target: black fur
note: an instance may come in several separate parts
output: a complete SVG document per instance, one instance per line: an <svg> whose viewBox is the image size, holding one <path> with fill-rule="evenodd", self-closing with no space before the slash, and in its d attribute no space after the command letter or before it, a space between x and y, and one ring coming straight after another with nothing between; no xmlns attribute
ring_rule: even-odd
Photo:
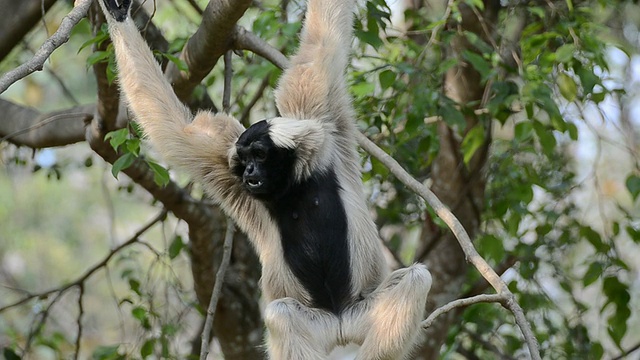
<svg viewBox="0 0 640 360"><path fill-rule="evenodd" d="M106 7L111 14L115 19L116 21L120 22L124 21L127 17L129 8L131 4L131 0L103 0Z"/></svg>
<svg viewBox="0 0 640 360"><path fill-rule="evenodd" d="M299 184L293 184L287 193L277 201L267 203L267 207L279 226L285 259L292 271L312 297L314 307L325 309L337 314L344 309L350 296L351 278L350 256L347 239L347 226L346 215L339 192L340 188L333 170L324 174L316 173L309 179Z"/></svg>
<svg viewBox="0 0 640 360"><path fill-rule="evenodd" d="M269 135L269 124L265 121L259 121L249 128L241 135L236 143L236 148L238 155L237 164L233 169L234 174L242 179L246 176L245 167L254 160L253 150L257 142L260 149L267 149L266 159L257 165L265 184L258 190L246 188L253 196L263 201L279 227L285 260L293 273L312 297L314 307L325 309L337 314L345 307L350 296L351 280L350 254L348 245L346 213L339 193L340 189L334 170L323 173L316 172L308 179L300 183L294 183L293 167L295 162L295 154L293 150L279 148L275 146Z"/></svg>

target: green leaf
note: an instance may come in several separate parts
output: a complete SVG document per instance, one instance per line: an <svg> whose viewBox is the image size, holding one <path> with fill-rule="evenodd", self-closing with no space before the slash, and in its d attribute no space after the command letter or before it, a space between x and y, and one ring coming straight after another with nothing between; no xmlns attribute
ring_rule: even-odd
<svg viewBox="0 0 640 360"><path fill-rule="evenodd" d="M176 65L177 68L181 71L187 73L189 73L189 68L186 62L183 60L177 57L167 53L162 53L163 56Z"/></svg>
<svg viewBox="0 0 640 360"><path fill-rule="evenodd" d="M13 350L7 347L3 349L3 355L5 360L19 360L21 359L19 355Z"/></svg>
<svg viewBox="0 0 640 360"><path fill-rule="evenodd" d="M602 358L604 354L604 349L602 345L598 342L593 342L591 345L589 353L589 359L592 359L597 360L602 359Z"/></svg>
<svg viewBox="0 0 640 360"><path fill-rule="evenodd" d="M115 151L118 151L119 147L126 142L129 137L129 131L127 128L123 128L118 130L112 131L106 134L104 139L109 140L110 144Z"/></svg>
<svg viewBox="0 0 640 360"><path fill-rule="evenodd" d="M566 122L567 130L569 134L571 140L575 141L579 140L578 139L579 134L577 126L574 123L570 122Z"/></svg>
<svg viewBox="0 0 640 360"><path fill-rule="evenodd" d="M132 138L134 139L128 139L126 142L126 147L128 152L132 153L136 156L140 155L139 154L140 148L140 140L136 138Z"/></svg>
<svg viewBox="0 0 640 360"><path fill-rule="evenodd" d="M568 75L564 73L560 73L556 79L558 86L559 90L562 95L567 101L572 102L577 98L578 88L573 78Z"/></svg>
<svg viewBox="0 0 640 360"><path fill-rule="evenodd" d="M493 260L497 263L503 260L506 252L505 251L503 242L495 236L489 234L484 236L480 240L480 246L482 251L484 255Z"/></svg>
<svg viewBox="0 0 640 360"><path fill-rule="evenodd" d="M594 74L592 69L584 67L580 65L581 66L576 66L575 71L580 79L583 88L585 93L592 93L595 86L600 83L599 77Z"/></svg>
<svg viewBox="0 0 640 360"><path fill-rule="evenodd" d="M626 229L627 232L631 238L635 243L639 243L640 241L640 230L636 229L635 228L631 226L627 226Z"/></svg>
<svg viewBox="0 0 640 360"><path fill-rule="evenodd" d="M174 259L179 255L185 244L184 243L181 237L182 236L176 236L172 242L169 247L168 252L170 259Z"/></svg>
<svg viewBox="0 0 640 360"><path fill-rule="evenodd" d="M123 170L127 168L132 165L136 157L134 154L130 153L126 153L119 158L115 161L112 167L112 173L115 178L117 178L118 174Z"/></svg>
<svg viewBox="0 0 640 360"><path fill-rule="evenodd" d="M554 154L557 143L554 135L552 130L547 128L538 121L534 121L533 127L544 152L548 155Z"/></svg>
<svg viewBox="0 0 640 360"><path fill-rule="evenodd" d="M141 321L142 321L147 318L147 313L146 309L143 308L138 306L139 307L134 307L131 312L133 317Z"/></svg>
<svg viewBox="0 0 640 360"><path fill-rule="evenodd" d="M383 71L379 74L379 79L380 85L383 90L393 86L394 83L396 78L396 74L391 70L388 69Z"/></svg>
<svg viewBox="0 0 640 360"><path fill-rule="evenodd" d="M474 7L478 8L480 10L484 10L484 4L482 0L465 0L465 4L466 3L471 6Z"/></svg>
<svg viewBox="0 0 640 360"><path fill-rule="evenodd" d="M153 352L155 345L156 339L151 338L153 339L147 339L142 346L140 350L140 353L143 359L153 354Z"/></svg>
<svg viewBox="0 0 640 360"><path fill-rule="evenodd" d="M106 74L107 80L109 84L113 84L117 76L117 65L114 56L110 56L109 59L106 70Z"/></svg>
<svg viewBox="0 0 640 360"><path fill-rule="evenodd" d="M375 85L369 82L361 82L357 84L356 84L351 87L352 92L356 98L363 97L367 95L371 95L375 89Z"/></svg>
<svg viewBox="0 0 640 360"><path fill-rule="evenodd" d="M119 348L119 345L113 345L111 346L100 346L95 349L92 354L92 360L111 360L121 358L118 352Z"/></svg>
<svg viewBox="0 0 640 360"><path fill-rule="evenodd" d="M482 56L468 50L463 51L463 58L469 62L478 72L481 76L483 80L486 80L489 75L491 71L491 67L489 64Z"/></svg>
<svg viewBox="0 0 640 360"><path fill-rule="evenodd" d="M469 42L471 44L480 52L485 54L492 53L494 50L492 46L488 44L488 43L475 33L470 31L463 31L463 34ZM476 0L470 0L473 1L478 1Z"/></svg>
<svg viewBox="0 0 640 360"><path fill-rule="evenodd" d="M631 314L629 307L630 296L628 286L620 281L616 276L608 276L603 281L602 289L607 298L607 301L603 307L602 310L609 304L615 304L615 312L607 319L608 325L608 332L611 338L620 349L622 340L627 331L627 321Z"/></svg>
<svg viewBox="0 0 640 360"><path fill-rule="evenodd" d="M462 142L461 147L464 162L468 165L470 160L478 149L484 144L485 140L485 136L484 134L485 130L483 126L478 124L468 132Z"/></svg>
<svg viewBox="0 0 640 360"><path fill-rule="evenodd" d="M447 124L451 127L457 127L458 130L466 128L466 120L463 114L456 107L451 104L447 103L442 106L439 110L439 114Z"/></svg>
<svg viewBox="0 0 640 360"><path fill-rule="evenodd" d="M600 234L588 226L582 226L580 229L580 235L586 239L598 252L606 254L610 249L610 245L602 241Z"/></svg>
<svg viewBox="0 0 640 360"><path fill-rule="evenodd" d="M622 349L621 343L627 331L627 321L631 315L631 312L627 305L623 307L618 307L616 312L608 318L608 332L610 336L619 349L623 350Z"/></svg>
<svg viewBox="0 0 640 360"><path fill-rule="evenodd" d="M583 286L587 287L588 286L594 282L601 276L603 271L603 267L601 263L597 262L592 262L589 266L584 276L583 277Z"/></svg>
<svg viewBox="0 0 640 360"><path fill-rule="evenodd" d="M169 183L170 179L170 176L168 170L164 167L156 163L151 161L147 161L148 164L154 173L154 181L157 185L161 186L165 186Z"/></svg>
<svg viewBox="0 0 640 360"><path fill-rule="evenodd" d="M105 40L109 38L109 36L108 32L103 32L101 31L96 34L96 36L82 44L79 49L77 53L80 53L83 49L96 43L98 47L104 40Z"/></svg>
<svg viewBox="0 0 640 360"><path fill-rule="evenodd" d="M633 200L635 201L640 193L640 177L636 176L638 175L633 175L628 176L625 183L628 190L632 196Z"/></svg>
<svg viewBox="0 0 640 360"><path fill-rule="evenodd" d="M573 58L574 53L576 52L575 45L571 44L566 44L561 46L557 49L555 53L556 57L556 60L561 63L566 63L572 60Z"/></svg>
<svg viewBox="0 0 640 360"><path fill-rule="evenodd" d="M137 295L141 295L140 288L140 283L138 280L131 278L130 278L128 282L131 290L135 292Z"/></svg>
<svg viewBox="0 0 640 360"><path fill-rule="evenodd" d="M383 45L383 43L378 34L378 32L360 30L356 30L355 35L362 41L370 45L375 49L381 48L379 47Z"/></svg>
<svg viewBox="0 0 640 360"><path fill-rule="evenodd" d="M520 142L523 142L531 138L533 130L533 126L532 122L528 121L522 121L518 123L517 123L514 128L514 135L516 140Z"/></svg>
<svg viewBox="0 0 640 360"><path fill-rule="evenodd" d="M86 60L87 66L92 66L100 62L105 61L111 56L111 52L107 51L96 51L89 55Z"/></svg>

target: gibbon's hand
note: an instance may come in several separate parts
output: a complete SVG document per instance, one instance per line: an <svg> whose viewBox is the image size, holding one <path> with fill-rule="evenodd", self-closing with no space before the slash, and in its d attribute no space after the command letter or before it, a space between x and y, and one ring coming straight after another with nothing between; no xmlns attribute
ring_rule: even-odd
<svg viewBox="0 0 640 360"><path fill-rule="evenodd" d="M130 6L132 1L130 0L102 0L106 8L116 21L120 22L124 21L127 17Z"/></svg>

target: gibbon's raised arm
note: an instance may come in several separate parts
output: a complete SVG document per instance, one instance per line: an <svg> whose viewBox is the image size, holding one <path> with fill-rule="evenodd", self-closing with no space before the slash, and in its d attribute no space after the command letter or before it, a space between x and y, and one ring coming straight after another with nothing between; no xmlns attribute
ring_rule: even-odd
<svg viewBox="0 0 640 360"><path fill-rule="evenodd" d="M115 49L119 84L130 108L154 147L171 165L179 167L193 176L204 185L208 193L214 197L243 228L259 226L246 217L238 214L255 208L255 201L248 196L230 170L229 155L240 135L245 129L237 120L224 114L213 114L209 112L200 112L194 117L189 110L176 96L133 21L129 15L131 0L100 0L99 2L107 18L110 35Z"/></svg>
<svg viewBox="0 0 640 360"><path fill-rule="evenodd" d="M299 48L296 55L291 59L291 65L281 77L276 94L277 106L283 117L298 119L311 119L334 122L342 132L341 125L352 126L353 118L346 83L345 73L351 48L353 17L356 1L352 0L309 1Z"/></svg>
<svg viewBox="0 0 640 360"><path fill-rule="evenodd" d="M194 118L190 111L175 95L171 86L163 74L149 47L139 33L137 28L128 13L131 0L104 0L120 5L124 9L122 14L110 13L101 0L100 3L107 17L111 38L114 46L118 70L118 81L130 108L157 150L173 165L179 166L193 173L200 166L192 166L198 163L209 162L206 158L217 152L205 151L213 145L231 141L232 145L243 130L242 126L232 119L224 119L220 121L224 126L218 126L220 133L209 135L221 137L213 141L201 131L191 131L190 127L201 128L208 126L208 119L198 119L192 123ZM203 174L194 174L201 178Z"/></svg>

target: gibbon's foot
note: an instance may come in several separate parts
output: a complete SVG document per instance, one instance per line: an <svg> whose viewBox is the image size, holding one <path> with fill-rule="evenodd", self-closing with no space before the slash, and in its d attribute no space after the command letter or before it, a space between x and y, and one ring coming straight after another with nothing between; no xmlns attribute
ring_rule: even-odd
<svg viewBox="0 0 640 360"><path fill-rule="evenodd" d="M114 18L116 21L120 22L124 21L127 17L129 8L131 4L131 0L103 0L106 8Z"/></svg>

